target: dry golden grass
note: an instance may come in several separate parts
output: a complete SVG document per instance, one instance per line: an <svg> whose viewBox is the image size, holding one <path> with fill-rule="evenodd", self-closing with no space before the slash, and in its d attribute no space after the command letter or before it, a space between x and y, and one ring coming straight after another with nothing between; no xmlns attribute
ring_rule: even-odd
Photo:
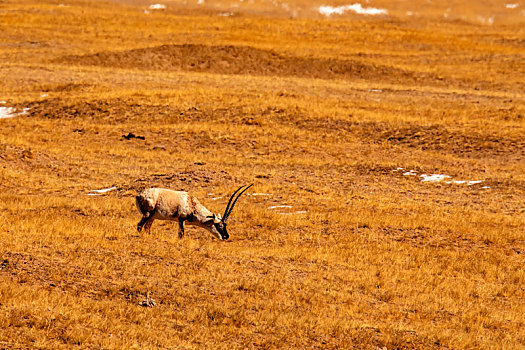
<svg viewBox="0 0 525 350"><path fill-rule="evenodd" d="M29 108L26 114L0 121L0 348L360 348L521 348L525 342L525 269L525 63L523 17L508 15L495 0L474 6L453 3L450 7L465 14L442 18L448 6L437 1L409 17L404 2L393 4L390 16L376 17L348 15L326 19L313 12L307 1L289 1L289 7L299 9L294 19L264 2L247 2L230 17L217 16L232 6L211 0L202 6L167 0L168 9L145 14L148 4L137 1L120 2L59 1L0 0L0 107ZM178 240L174 223L155 222L151 235L138 235L134 229L140 218L132 198L140 187L159 186L192 191L211 209L220 213L235 186L253 182L255 195L244 195L231 217L229 242L220 242L201 229L189 228L184 239ZM422 174L449 174L442 182L422 182ZM89 190L117 186L116 190L100 196L87 196ZM492 26L484 21L492 10L499 11ZM462 180L484 180L480 183L445 183ZM390 3L377 1L373 6L388 7ZM153 298L153 308L141 305ZM143 137L125 139L129 133Z"/></svg>

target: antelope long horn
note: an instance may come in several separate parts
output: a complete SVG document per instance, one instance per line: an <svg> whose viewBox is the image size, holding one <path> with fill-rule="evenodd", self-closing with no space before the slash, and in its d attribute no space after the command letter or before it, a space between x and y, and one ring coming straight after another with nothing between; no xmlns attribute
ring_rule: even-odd
<svg viewBox="0 0 525 350"><path fill-rule="evenodd" d="M235 196L242 188L246 186L247 185L244 185L238 188L232 195L229 201L224 214L222 221L226 222L237 201L242 194L251 187L254 185L252 184L251 184L245 188L241 191L237 197L233 200Z"/></svg>
<svg viewBox="0 0 525 350"><path fill-rule="evenodd" d="M223 219L226 218L230 207L230 205L233 199L237 193L238 192L246 185L242 185L244 186L239 187L232 195L230 198L226 208L224 212Z"/></svg>

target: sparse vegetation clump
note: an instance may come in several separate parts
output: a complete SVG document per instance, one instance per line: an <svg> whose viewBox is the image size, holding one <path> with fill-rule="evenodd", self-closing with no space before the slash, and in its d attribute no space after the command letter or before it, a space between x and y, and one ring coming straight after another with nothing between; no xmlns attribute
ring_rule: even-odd
<svg viewBox="0 0 525 350"><path fill-rule="evenodd" d="M525 35L520 9L502 7L493 0L477 6L448 7L435 0L416 13L409 6L379 1L372 6L386 10L375 16L349 11L327 17L315 10L325 3L245 1L237 7L211 0L194 4L171 1L158 8L132 1L122 2L0 0L0 314L0 348L341 348L518 348L524 344L525 160L525 73L523 44ZM231 188L254 182L230 220L228 241L218 241L203 230L187 227L191 233L179 241L176 223L157 222L153 234L137 234L136 192L151 186L190 191L215 213L226 207Z"/></svg>

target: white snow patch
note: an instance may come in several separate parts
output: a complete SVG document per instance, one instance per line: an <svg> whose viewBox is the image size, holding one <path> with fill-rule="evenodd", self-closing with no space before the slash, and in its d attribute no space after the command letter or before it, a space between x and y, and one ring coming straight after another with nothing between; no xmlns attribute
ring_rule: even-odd
<svg viewBox="0 0 525 350"><path fill-rule="evenodd" d="M514 3L510 4L511 3L507 4L506 3L506 8L510 9L514 9L518 7L519 5L519 3Z"/></svg>
<svg viewBox="0 0 525 350"><path fill-rule="evenodd" d="M364 7L358 3L354 3L356 4L333 7L327 5L323 5L319 7L319 13L323 15L328 17L334 14L341 15L347 11L352 11L358 14L369 15L377 15L386 14L389 12L385 9L381 9L370 7Z"/></svg>
<svg viewBox="0 0 525 350"><path fill-rule="evenodd" d="M472 181L468 181L467 184L469 186L476 184L482 183L484 181L482 180L470 180Z"/></svg>
<svg viewBox="0 0 525 350"><path fill-rule="evenodd" d="M224 197L222 196L215 196L214 193L210 193L212 192L208 193L207 194L207 195L213 197L209 199L216 201L215 200L223 199L222 198Z"/></svg>
<svg viewBox="0 0 525 350"><path fill-rule="evenodd" d="M468 181L464 180L455 180L453 181L447 181L446 183L462 184L466 183Z"/></svg>
<svg viewBox="0 0 525 350"><path fill-rule="evenodd" d="M285 208L292 208L292 206L288 205L276 205L268 207L268 209L272 209Z"/></svg>
<svg viewBox="0 0 525 350"><path fill-rule="evenodd" d="M167 8L166 5L162 4L151 4L149 7L150 10L162 10Z"/></svg>
<svg viewBox="0 0 525 350"><path fill-rule="evenodd" d="M0 104L6 104L7 102L3 100L1 102L0 100Z"/></svg>
<svg viewBox="0 0 525 350"><path fill-rule="evenodd" d="M494 21L494 17L491 17L477 16L478 21L482 24L485 25L493 25Z"/></svg>
<svg viewBox="0 0 525 350"><path fill-rule="evenodd" d="M422 182L440 182L447 178L449 178L452 176L441 174L433 174L429 175L425 174L421 174L420 177Z"/></svg>
<svg viewBox="0 0 525 350"><path fill-rule="evenodd" d="M96 190L89 190L89 192L92 192L87 194L88 195L94 196L95 195L101 195L113 190L115 190L118 188L116 187L111 187L109 188L102 189Z"/></svg>
<svg viewBox="0 0 525 350"><path fill-rule="evenodd" d="M424 174L419 174L419 178L421 179L421 182L443 182L447 184L459 184L457 185L465 184L470 186L484 182L486 180L452 180L452 176L444 174L430 174L432 175ZM414 170L407 171L403 168L399 167L391 171L394 172L403 172L403 176L417 176L418 172ZM489 186L485 188L490 188Z"/></svg>
<svg viewBox="0 0 525 350"><path fill-rule="evenodd" d="M31 108L23 108L21 112L17 112L17 109L13 107L0 107L0 119L6 119L28 114L29 109ZM4 102L6 101L1 101Z"/></svg>
<svg viewBox="0 0 525 350"><path fill-rule="evenodd" d="M199 0L196 2L200 5L203 5L205 1L203 0Z"/></svg>

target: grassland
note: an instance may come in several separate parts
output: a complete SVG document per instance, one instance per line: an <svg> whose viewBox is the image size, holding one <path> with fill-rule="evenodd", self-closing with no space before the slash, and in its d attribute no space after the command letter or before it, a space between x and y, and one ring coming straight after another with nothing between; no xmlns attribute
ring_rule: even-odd
<svg viewBox="0 0 525 350"><path fill-rule="evenodd" d="M351 15L327 18L301 12L294 19L256 7L225 16L217 2L203 8L170 1L167 9L146 13L144 3L2 0L0 6L0 105L27 113L0 121L0 348L228 348L388 348L521 348L525 341L525 30L519 17L497 18L491 26L476 19L477 7L462 5L471 17L443 18L433 6L416 16L402 16L404 8L388 16L372 17ZM139 188L158 186L191 191L210 209L221 212L235 187L255 182L254 190L242 197L229 222L230 241L220 242L201 229L189 228L184 239L178 240L175 223L155 222L150 236L135 233L139 217L133 198ZM440 182L422 181L424 174L448 175ZM88 196L91 189L118 188L100 196ZM485 3L490 9L505 6L491 0Z"/></svg>

